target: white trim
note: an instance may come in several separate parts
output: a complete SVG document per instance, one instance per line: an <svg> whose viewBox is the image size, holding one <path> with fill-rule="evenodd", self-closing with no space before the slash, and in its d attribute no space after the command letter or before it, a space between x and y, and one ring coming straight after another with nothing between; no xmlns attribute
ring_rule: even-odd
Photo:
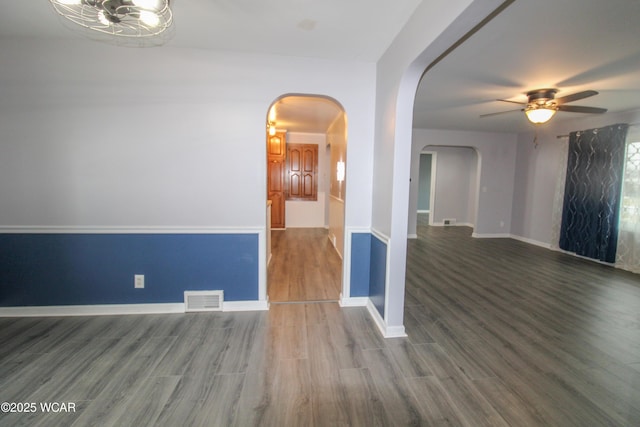
<svg viewBox="0 0 640 427"><path fill-rule="evenodd" d="M342 307L366 307L368 303L369 299L369 297L343 297L341 293L339 304Z"/></svg>
<svg viewBox="0 0 640 427"><path fill-rule="evenodd" d="M384 320L371 300L372 299L368 299L366 307L374 322L383 336L385 336L386 328L386 324Z"/></svg>
<svg viewBox="0 0 640 427"><path fill-rule="evenodd" d="M391 238L374 228L373 227L370 231L371 234L380 240L388 246L390 239Z"/></svg>
<svg viewBox="0 0 640 427"><path fill-rule="evenodd" d="M366 307L374 322L378 328L380 332L384 338L388 338L407 337L404 326L388 327L385 321L375 307L372 301L368 299Z"/></svg>
<svg viewBox="0 0 640 427"><path fill-rule="evenodd" d="M434 211L429 213L429 225L433 225L435 217L436 199L435 201L436 191L437 169L437 152L433 151L426 151L425 154L431 154L431 162L430 195L430 210Z"/></svg>
<svg viewBox="0 0 640 427"><path fill-rule="evenodd" d="M400 338L409 337L406 333L405 328L402 324L401 326L388 327L387 325L386 329L385 338Z"/></svg>
<svg viewBox="0 0 640 427"><path fill-rule="evenodd" d="M460 223L446 224L443 222L440 222L431 224L430 225L438 227L445 227L443 226L450 227L462 226L474 228L474 224L470 223Z"/></svg>
<svg viewBox="0 0 640 427"><path fill-rule="evenodd" d="M257 234L264 231L264 227L244 227L240 228L228 227L201 227L179 226L0 226L0 234L15 234L19 233L48 234Z"/></svg>
<svg viewBox="0 0 640 427"><path fill-rule="evenodd" d="M343 256L339 251L336 245L337 241L336 243L334 243L335 235L333 234L327 234L327 237L335 251L338 256L340 257L341 261L344 261Z"/></svg>
<svg viewBox="0 0 640 427"><path fill-rule="evenodd" d="M226 312L243 311L264 311L269 310L269 302L265 300L259 300L257 301L224 301L222 311Z"/></svg>
<svg viewBox="0 0 640 427"><path fill-rule="evenodd" d="M410 239L417 239L418 237L418 235L416 234L408 234L407 238Z"/></svg>
<svg viewBox="0 0 640 427"><path fill-rule="evenodd" d="M386 257L385 275L384 298L384 312L385 314L384 318L385 332L387 328L386 328L389 310L389 302L390 294L389 289L391 285L390 270L391 272L391 239L388 239L386 246L386 252L385 259ZM384 333L385 337L386 337L386 332Z"/></svg>
<svg viewBox="0 0 640 427"><path fill-rule="evenodd" d="M184 303L160 303L156 304L112 304L90 305L41 306L0 307L0 317L38 317L61 316L89 316L112 315L147 314L166 314L185 313L185 307Z"/></svg>
<svg viewBox="0 0 640 427"><path fill-rule="evenodd" d="M511 236L510 234L506 233L493 233L479 234L474 232L472 235L473 238L510 238Z"/></svg>
<svg viewBox="0 0 640 427"><path fill-rule="evenodd" d="M419 210L418 208L417 213L426 213L426 214L430 213L430 210Z"/></svg>
<svg viewBox="0 0 640 427"><path fill-rule="evenodd" d="M356 233L371 233L371 229L367 227L349 227L347 228L348 232L349 232L353 234Z"/></svg>
<svg viewBox="0 0 640 427"><path fill-rule="evenodd" d="M0 317L35 317L68 316L91 316L114 315L153 314L170 314L185 313L185 303L158 303L156 304L116 304L82 305L40 306L0 307ZM269 309L269 305L268 301L223 301L223 311L227 312L236 311L260 311Z"/></svg>
<svg viewBox="0 0 640 427"><path fill-rule="evenodd" d="M551 250L558 252L578 258L588 261L597 263L599 264L617 268L621 268L612 263L608 263L610 262L603 261L585 256L579 255L576 253L564 250L560 248L558 248L552 247Z"/></svg>
<svg viewBox="0 0 640 427"><path fill-rule="evenodd" d="M515 240L521 241L525 243L541 247L547 249L552 249L552 245L547 243L542 242L532 239L527 238L511 234L510 233L509 237Z"/></svg>

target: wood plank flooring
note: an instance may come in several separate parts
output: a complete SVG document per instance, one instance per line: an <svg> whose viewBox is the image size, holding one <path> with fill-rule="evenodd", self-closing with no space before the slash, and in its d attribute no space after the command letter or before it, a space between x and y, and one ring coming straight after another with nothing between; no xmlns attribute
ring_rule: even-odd
<svg viewBox="0 0 640 427"><path fill-rule="evenodd" d="M338 301L341 290L342 261L328 238L327 230L322 228L291 228L284 230L272 230L272 258L268 268L268 294L270 302Z"/></svg>
<svg viewBox="0 0 640 427"><path fill-rule="evenodd" d="M469 227L428 227L423 216L418 231L419 239L408 242L405 323L412 344L425 347L422 353L446 363L433 374L439 379L463 417L470 419L475 415L474 425L495 425L502 422L516 426L636 426L640 424L640 276L592 262L509 239L472 239ZM499 416L482 406L475 407L457 402L487 402Z"/></svg>
<svg viewBox="0 0 640 427"><path fill-rule="evenodd" d="M364 308L341 308L335 303L273 304L268 312L207 313L52 318L0 318L0 402L74 402L75 412L0 413L0 426L393 426L416 425L451 426L638 426L640 418L640 289L638 276L508 239L472 239L468 227L431 228L419 226L419 239L409 241L405 322L408 338L384 340Z"/></svg>

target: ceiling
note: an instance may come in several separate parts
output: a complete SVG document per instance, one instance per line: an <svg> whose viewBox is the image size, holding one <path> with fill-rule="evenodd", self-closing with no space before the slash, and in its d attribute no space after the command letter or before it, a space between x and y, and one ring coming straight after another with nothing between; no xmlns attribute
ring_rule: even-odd
<svg viewBox="0 0 640 427"><path fill-rule="evenodd" d="M273 107L277 129L292 132L321 133L325 133L329 127L343 112L342 107L333 100L328 98L321 97L297 96L287 96L277 101Z"/></svg>
<svg viewBox="0 0 640 427"><path fill-rule="evenodd" d="M165 44L171 47L230 50L248 52L319 58L376 61L389 45L415 9L422 0L183 0L170 0L174 18L174 36ZM15 37L68 38L75 36L60 20L47 0L0 0L2 11L0 15L0 38Z"/></svg>
<svg viewBox="0 0 640 427"><path fill-rule="evenodd" d="M414 110L414 127L507 132L525 132L534 129L516 104L495 101L501 99L525 102L528 90L546 88L558 88L557 97L590 89L598 91L598 95L568 104L607 108L610 113L640 108L640 0L517 0L425 74L417 92ZM580 113L558 112L552 121L570 120L588 115ZM512 113L483 118L479 115L510 110L517 110Z"/></svg>
<svg viewBox="0 0 640 427"><path fill-rule="evenodd" d="M417 92L414 115L414 127L505 132L524 132L532 129L523 114L517 112L480 119L481 114L517 109L517 105L495 101L501 99L524 101L526 91L542 88L558 88L558 97L588 89L597 90L600 94L571 104L609 108L610 113L640 108L640 2L636 0L517 0L505 10L426 73ZM166 45L175 48L219 49L258 53L374 62L379 58L419 4L429 0L172 0L176 33ZM32 1L0 0L3 12L0 16L0 39L27 37L31 38L64 39L78 37L62 24L46 0ZM323 98L289 100L276 108L278 123L290 130L313 132L335 119L337 106ZM572 119L585 114L559 112L552 120L557 121Z"/></svg>

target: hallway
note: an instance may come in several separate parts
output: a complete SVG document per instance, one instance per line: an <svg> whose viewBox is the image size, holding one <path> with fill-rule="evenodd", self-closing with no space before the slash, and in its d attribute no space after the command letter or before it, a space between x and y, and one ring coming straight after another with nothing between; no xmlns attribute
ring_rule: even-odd
<svg viewBox="0 0 640 427"><path fill-rule="evenodd" d="M337 301L340 295L341 283L342 261L327 236L327 230L322 228L291 228L284 230L272 230L272 257L268 269L268 293L270 302Z"/></svg>

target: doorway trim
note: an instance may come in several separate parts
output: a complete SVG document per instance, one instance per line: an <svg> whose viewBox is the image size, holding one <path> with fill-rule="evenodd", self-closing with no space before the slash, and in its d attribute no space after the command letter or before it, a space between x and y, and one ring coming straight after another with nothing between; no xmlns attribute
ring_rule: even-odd
<svg viewBox="0 0 640 427"><path fill-rule="evenodd" d="M330 155L328 159L328 182L324 193L325 205L325 227L327 231L327 236L333 245L335 250L342 259L342 270L340 276L341 281L340 288L342 297L346 285L345 278L350 266L350 259L345 255L347 248L346 215L347 200L346 196L349 179L349 169L347 165L348 149L348 117L344 106L336 99L327 95L299 93L285 93L274 99L266 110L266 123L268 124L273 121L277 122L278 115L270 118L270 113L277 104L287 98L311 98L308 102L312 102L313 98L330 102L339 110L340 114L328 123L324 133L326 137L326 148L330 148L329 131L342 118L344 122L344 146L342 155L339 160L345 163L346 176L339 186L342 190L339 198L342 203L340 226L342 233L341 239L342 249L341 255L334 239L329 238L331 211L331 184L336 171ZM268 261L270 250L267 246L269 241L270 225L265 214L265 247L260 256L265 266L265 275L264 286L259 289L259 298L268 301ZM287 124L283 123L282 127L276 125L279 131L286 131L285 143L288 142L288 133L316 133L299 129L289 129ZM269 201L265 191L265 204ZM318 146L318 155L323 147ZM265 162L269 161L265 157Z"/></svg>

